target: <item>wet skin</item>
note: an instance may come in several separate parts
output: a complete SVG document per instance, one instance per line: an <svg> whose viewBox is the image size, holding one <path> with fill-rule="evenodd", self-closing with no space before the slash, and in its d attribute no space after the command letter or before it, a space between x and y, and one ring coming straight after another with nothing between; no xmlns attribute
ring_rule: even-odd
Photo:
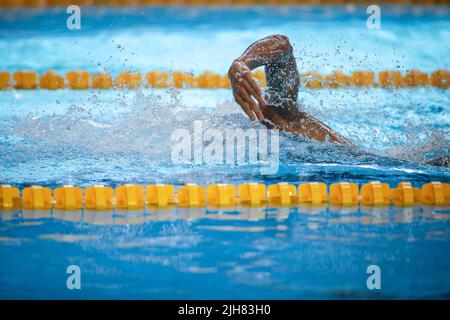
<svg viewBox="0 0 450 320"><path fill-rule="evenodd" d="M234 98L252 122L257 119L267 127L289 132L295 135L303 135L313 140L334 142L353 145L349 141L335 132L315 118L300 110L297 106L297 99L300 79L292 47L287 37L282 35L272 35L252 43L240 57L233 61L228 73L232 88ZM264 65L266 75L267 89L263 98L260 87L252 77L251 70Z"/></svg>

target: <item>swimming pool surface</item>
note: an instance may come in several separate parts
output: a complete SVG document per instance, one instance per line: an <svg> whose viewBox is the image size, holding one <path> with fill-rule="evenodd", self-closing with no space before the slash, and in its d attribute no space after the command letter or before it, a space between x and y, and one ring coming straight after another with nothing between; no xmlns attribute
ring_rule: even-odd
<svg viewBox="0 0 450 320"><path fill-rule="evenodd" d="M298 299L302 298L449 298L450 289L450 208L421 206L374 208L361 206L352 208L323 207L265 208L241 208L219 211L211 209L178 209L130 212L42 212L34 211L0 212L0 298L179 298L250 298ZM359 150L280 136L280 169L275 175L262 175L258 165L192 164L171 163L171 133L180 128L193 131L193 121L202 121L204 126L224 131L228 128L262 128L259 124L249 122L233 101L230 90L170 90L144 88L136 90L58 90L0 90L0 184L10 184L21 188L33 184L53 187L69 184L85 187L94 184L115 186L127 183L169 183L178 186L190 181L204 185L223 182L236 184L253 181L269 184L281 181L297 184L307 181L365 183L376 179L394 186L403 180L419 187L430 181L450 182L450 169L425 165L427 159L448 155L450 148L450 91L430 88L388 90L380 88L325 90L300 89L299 102L304 109L355 143ZM198 74L208 70L225 75L231 62L252 42L268 34L281 33L290 37L300 71L315 70L326 74L338 68L344 71L397 69L403 72L415 68L428 72L441 68L450 69L450 12L448 7L382 7L382 30L367 30L365 7L354 6L306 7L238 7L190 8L170 7L108 8L82 7L82 30L67 31L65 8L56 8L37 11L5 10L0 13L0 70L32 69L42 73L51 68L62 74L75 69L97 72L105 70L117 75L120 71L183 70ZM82 290L67 290L66 267L78 264L82 273ZM382 290L367 290L368 265L379 265L382 276Z"/></svg>

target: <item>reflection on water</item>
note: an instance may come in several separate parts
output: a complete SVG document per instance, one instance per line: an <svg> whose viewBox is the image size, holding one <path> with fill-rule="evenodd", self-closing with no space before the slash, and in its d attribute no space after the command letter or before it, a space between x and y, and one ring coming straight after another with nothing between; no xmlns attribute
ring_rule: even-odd
<svg viewBox="0 0 450 320"><path fill-rule="evenodd" d="M350 224L375 227L383 225L390 229L395 224L413 224L417 226L436 223L440 220L449 221L449 208L424 206L406 207L370 207L366 206L356 207L317 207L307 206L303 207L256 208L242 207L226 211L203 208L188 209L174 208L162 210L112 211L62 211L58 210L50 211L3 211L0 216L4 222L15 222L15 227L36 226L36 224L29 224L29 221L42 219L67 221L73 223L82 223L82 226L94 225L101 226L124 226L130 228L136 225L183 221L191 223L193 231L220 231L246 233L262 233L270 231L275 232L275 237L284 237L286 232L295 232L306 239L338 242L351 241L358 241L362 238L385 238L406 237L405 234L394 234L383 230L379 232L375 231L364 233L357 231L344 235L340 234L336 236L331 234L326 230L335 229L343 229L346 224ZM171 237L146 237L134 239L131 235L126 235L117 244L117 248L128 248L161 245L169 247L181 241L185 242L189 240L185 236L181 239L178 234L175 239ZM87 242L100 239L101 235L87 234L67 234L59 233L41 234L36 238L68 243ZM426 238L430 240L437 239L441 240L449 235L448 225L444 224L442 230L434 230L425 234ZM22 241L22 239L2 238L2 243L8 244ZM290 217L296 217L295 221L301 221L301 223L290 224ZM87 229L71 230L76 233ZM108 233L101 231L103 237Z"/></svg>
<svg viewBox="0 0 450 320"><path fill-rule="evenodd" d="M290 215L297 214L305 215L308 220L338 223L350 223L373 224L395 222L411 223L424 218L450 220L450 208L439 206L419 206L405 207L385 206L381 207L365 206L324 206L275 207L250 207L240 206L236 208L223 209L213 208L181 208L175 207L163 209L129 210L112 210L106 211L84 210L71 211L55 210L30 210L0 211L0 221L21 220L25 223L30 220L47 218L72 222L83 222L87 224L106 225L123 225L142 224L148 222L163 222L179 220L195 221L203 219L221 221L241 221L254 222L265 220L285 221Z"/></svg>
<svg viewBox="0 0 450 320"><path fill-rule="evenodd" d="M408 207L305 207L239 207L227 209L208 208L186 209L175 207L162 210L152 209L132 211L56 211L0 211L0 285L2 298L188 298L376 298L430 297L444 295L450 283L450 208L422 206ZM83 290L76 294L65 289L65 269L72 264L79 265L83 273ZM367 265L378 264L383 272L383 292L369 292L365 286ZM38 293L29 288L41 285L46 288Z"/></svg>

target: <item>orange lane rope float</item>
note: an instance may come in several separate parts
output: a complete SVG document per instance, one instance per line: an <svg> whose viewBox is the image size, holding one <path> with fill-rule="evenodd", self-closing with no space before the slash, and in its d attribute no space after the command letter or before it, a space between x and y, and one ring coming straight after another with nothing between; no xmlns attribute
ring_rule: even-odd
<svg viewBox="0 0 450 320"><path fill-rule="evenodd" d="M6 71L0 71L0 90L10 89L12 88L26 90L37 88L51 90L67 88L76 90L91 89L109 89L113 88L124 89L134 89L142 87L161 88L168 88L231 89L227 75L221 75L206 71L197 76L186 72L149 71L144 77L140 72L132 72L128 71L119 73L116 77L104 72L91 75L86 71L71 71L66 73L65 77L52 70L46 72L39 75L33 71L15 71L12 75ZM301 85L309 89L335 88L346 87L367 87L398 88L433 87L447 89L450 85L450 71L443 69L439 69L431 73L426 73L415 69L403 74L398 71L383 71L377 72L359 70L347 75L338 70L329 75L324 75L312 71L301 74ZM253 78L263 87L267 86L264 72L259 70L253 73Z"/></svg>
<svg viewBox="0 0 450 320"><path fill-rule="evenodd" d="M356 183L344 182L334 183L327 187L325 183L313 182L303 183L297 186L284 182L267 186L257 183L246 183L238 185L236 194L236 187L231 184L213 184L205 187L190 183L180 187L176 193L173 185L158 184L146 186L127 184L113 188L100 185L96 185L85 188L84 193L81 188L68 185L52 189L40 186L32 186L24 188L21 193L19 189L10 185L0 185L0 210L48 210L52 208L60 210L80 210L84 208L88 210L138 210L146 208L165 208L176 205L182 208L199 208L208 206L226 208L233 207L237 205L253 207L268 206L323 206L327 205L340 206L387 206L391 205L400 206L428 205L433 206L450 206L450 184L435 181L425 184L420 188L414 188L410 182L400 182L396 188L392 188L387 184L376 181L372 181L359 187Z"/></svg>

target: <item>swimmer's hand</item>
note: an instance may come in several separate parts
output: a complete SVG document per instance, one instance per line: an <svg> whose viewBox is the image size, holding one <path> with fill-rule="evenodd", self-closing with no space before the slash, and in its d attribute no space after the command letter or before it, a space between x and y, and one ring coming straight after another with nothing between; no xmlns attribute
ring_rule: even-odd
<svg viewBox="0 0 450 320"><path fill-rule="evenodd" d="M228 76L230 81L234 97L236 101L251 120L253 121L257 118L261 122L265 119L260 107L266 106L266 103L262 96L260 87L252 77L252 73L246 64L236 59L232 64L228 72Z"/></svg>

